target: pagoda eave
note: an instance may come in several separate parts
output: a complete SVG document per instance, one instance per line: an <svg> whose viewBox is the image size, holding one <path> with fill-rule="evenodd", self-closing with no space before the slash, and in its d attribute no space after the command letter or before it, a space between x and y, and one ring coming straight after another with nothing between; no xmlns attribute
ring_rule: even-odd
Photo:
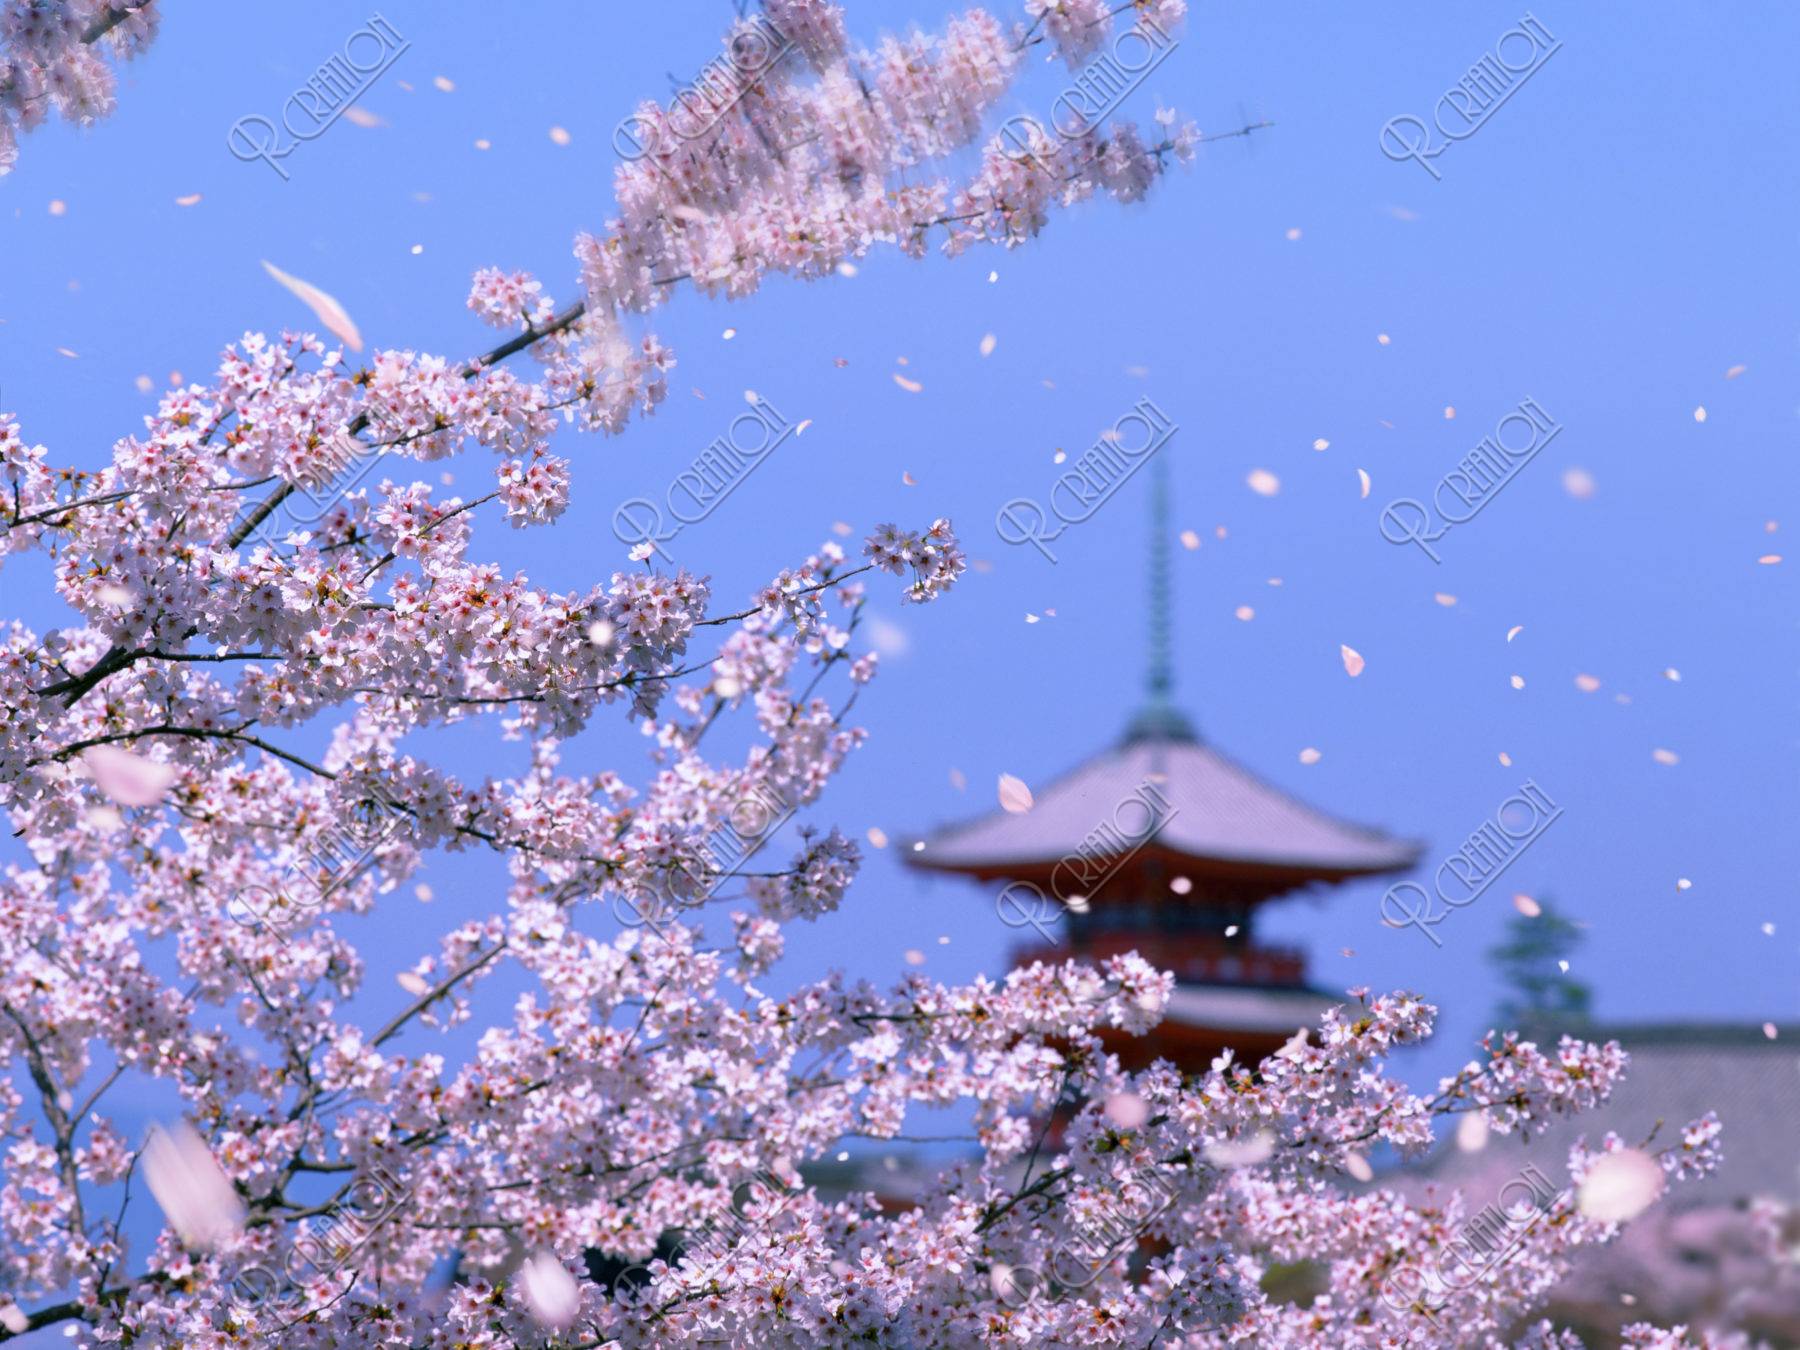
<svg viewBox="0 0 1800 1350"><path fill-rule="evenodd" d="M1084 891L1078 883L1084 878L1109 878L1154 867L1172 877L1181 875L1195 881L1218 881L1249 885L1268 892L1271 897L1315 883L1331 884L1406 871L1416 863L1416 857L1393 863L1368 866L1348 866L1301 862L1273 863L1257 859L1199 855L1149 844L1126 858L985 858L944 861L932 857L928 845L923 851L911 847L902 857L914 869L966 876L982 882L1002 880L1029 882L1066 901L1072 894L1090 894L1100 886Z"/></svg>

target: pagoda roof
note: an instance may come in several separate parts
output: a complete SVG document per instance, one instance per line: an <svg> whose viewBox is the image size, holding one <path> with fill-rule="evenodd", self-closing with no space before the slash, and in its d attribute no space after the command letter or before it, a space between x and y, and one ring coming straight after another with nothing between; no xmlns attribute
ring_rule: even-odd
<svg viewBox="0 0 1800 1350"><path fill-rule="evenodd" d="M1340 820L1299 801L1202 742L1178 722L1148 723L1141 714L1123 743L1084 762L1036 793L1031 809L1017 814L1002 810L936 831L903 856L913 867L986 876L1007 876L1011 869L1051 866L1068 856L1104 857L1126 851L1095 846L1094 832L1114 822L1133 825L1138 844L1203 871L1206 863L1284 873L1297 885L1307 880L1339 880L1406 869L1418 859L1422 845ZM1152 798L1167 803L1144 838Z"/></svg>

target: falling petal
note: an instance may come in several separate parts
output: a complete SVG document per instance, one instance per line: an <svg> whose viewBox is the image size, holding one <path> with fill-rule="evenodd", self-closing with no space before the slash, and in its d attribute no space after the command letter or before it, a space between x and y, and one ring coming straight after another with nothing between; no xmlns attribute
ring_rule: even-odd
<svg viewBox="0 0 1800 1350"><path fill-rule="evenodd" d="M345 109L344 114L345 119L353 124L366 129L374 129L386 125L385 120L373 113L357 105L353 105Z"/></svg>
<svg viewBox="0 0 1800 1350"><path fill-rule="evenodd" d="M104 794L120 805L141 807L156 804L176 775L173 767L140 756L111 745L98 745L85 750L81 758L94 782Z"/></svg>
<svg viewBox="0 0 1800 1350"><path fill-rule="evenodd" d="M1598 690L1601 686L1601 681L1595 677L1585 673L1576 675L1574 683L1581 691L1590 693Z"/></svg>
<svg viewBox="0 0 1800 1350"><path fill-rule="evenodd" d="M477 138L473 144L479 150L485 151L491 148L491 141L486 138Z"/></svg>
<svg viewBox="0 0 1800 1350"><path fill-rule="evenodd" d="M1134 1093L1127 1092L1112 1095L1105 1101L1104 1114L1119 1129L1132 1130L1143 1124L1149 1115L1149 1107L1143 1098Z"/></svg>
<svg viewBox="0 0 1800 1350"><path fill-rule="evenodd" d="M845 261L839 263L835 269L838 274L846 278L854 278L858 273L858 268L851 262Z"/></svg>
<svg viewBox="0 0 1800 1350"><path fill-rule="evenodd" d="M1308 746L1298 753L1299 762L1304 765L1310 765L1318 763L1322 759L1322 754L1318 749Z"/></svg>
<svg viewBox="0 0 1800 1350"><path fill-rule="evenodd" d="M1366 470L1358 468L1357 472L1360 485L1360 495L1362 499L1367 499L1371 489L1371 481L1370 476Z"/></svg>
<svg viewBox="0 0 1800 1350"><path fill-rule="evenodd" d="M1525 681L1523 677L1514 673L1510 678L1511 687L1517 690L1522 690L1525 686Z"/></svg>
<svg viewBox="0 0 1800 1350"><path fill-rule="evenodd" d="M1672 682L1680 683L1681 679L1680 672L1674 667L1664 669L1663 675Z"/></svg>
<svg viewBox="0 0 1800 1350"><path fill-rule="evenodd" d="M234 1190L198 1133L185 1121L179 1121L171 1131L152 1124L142 1157L148 1187L186 1247L208 1251L241 1233L245 1210Z"/></svg>
<svg viewBox="0 0 1800 1350"><path fill-rule="evenodd" d="M903 471L902 481L905 486L917 486L917 481L911 472Z"/></svg>
<svg viewBox="0 0 1800 1350"><path fill-rule="evenodd" d="M1238 620L1247 622L1253 619L1255 615L1255 611L1251 606L1245 605L1240 605L1234 610L1235 616Z"/></svg>
<svg viewBox="0 0 1800 1350"><path fill-rule="evenodd" d="M1503 751L1498 753L1498 760L1502 766L1510 767L1513 762L1511 755Z"/></svg>
<svg viewBox="0 0 1800 1350"><path fill-rule="evenodd" d="M1216 1167L1228 1168L1258 1165L1272 1156L1275 1142L1272 1134L1262 1131L1240 1140L1225 1140L1209 1142L1203 1150L1203 1156Z"/></svg>
<svg viewBox="0 0 1800 1350"><path fill-rule="evenodd" d="M1193 889L1193 883L1190 877L1183 875L1172 878L1169 884L1171 892L1180 895L1190 894Z"/></svg>
<svg viewBox="0 0 1800 1350"><path fill-rule="evenodd" d="M1356 1180L1366 1183L1373 1179L1373 1170L1367 1160L1360 1153L1347 1153L1344 1160L1345 1168Z"/></svg>
<svg viewBox="0 0 1800 1350"><path fill-rule="evenodd" d="M1318 438L1313 441L1312 448L1316 451L1324 451L1328 449L1330 443L1328 439L1322 438Z"/></svg>
<svg viewBox="0 0 1800 1350"><path fill-rule="evenodd" d="M733 340L737 335L737 330L733 327L726 327L722 333L723 340Z"/></svg>
<svg viewBox="0 0 1800 1350"><path fill-rule="evenodd" d="M552 1331L562 1331L573 1323L580 1306L581 1298L578 1283L561 1261L549 1252L539 1252L524 1263L518 1273L522 1294L533 1318L538 1325Z"/></svg>
<svg viewBox="0 0 1800 1350"><path fill-rule="evenodd" d="M1772 565L1779 564L1782 560L1782 555L1776 554L1768 554L1759 557L1757 560L1760 565Z"/></svg>
<svg viewBox="0 0 1800 1350"><path fill-rule="evenodd" d="M796 426L795 435L798 436L803 435L806 429L810 427L813 423L813 419L808 418L803 420Z"/></svg>
<svg viewBox="0 0 1800 1350"><path fill-rule="evenodd" d="M176 204L183 207L188 207L199 203L202 199L202 194L198 193L193 193L182 196L175 199Z"/></svg>
<svg viewBox="0 0 1800 1350"><path fill-rule="evenodd" d="M1286 230L1285 236L1288 241L1298 241L1302 236L1302 230L1298 227L1292 227Z"/></svg>
<svg viewBox="0 0 1800 1350"><path fill-rule="evenodd" d="M134 384L140 393L150 393L154 387L154 383L148 375L139 374L135 379Z"/></svg>
<svg viewBox="0 0 1800 1350"><path fill-rule="evenodd" d="M1267 496L1277 495L1280 488L1280 480L1273 472L1259 468L1252 471L1247 477L1246 481L1252 490L1260 495Z"/></svg>
<svg viewBox="0 0 1800 1350"><path fill-rule="evenodd" d="M48 205L50 215L59 217L65 214L67 209L66 204L62 199L52 199Z"/></svg>
<svg viewBox="0 0 1800 1350"><path fill-rule="evenodd" d="M1772 1022L1766 1022L1761 1026L1766 1039L1773 1040L1778 1039L1778 1027Z"/></svg>
<svg viewBox="0 0 1800 1350"><path fill-rule="evenodd" d="M984 358L992 354L997 344L997 337L992 333L987 333L981 340L979 346L980 355Z"/></svg>
<svg viewBox="0 0 1800 1350"><path fill-rule="evenodd" d="M1457 597L1447 593L1438 592L1433 594L1435 600L1440 606L1447 607L1453 607L1457 602Z"/></svg>
<svg viewBox="0 0 1800 1350"><path fill-rule="evenodd" d="M872 826L866 830L866 836L872 846L878 849L886 848L888 843L888 837L880 827Z"/></svg>
<svg viewBox="0 0 1800 1350"><path fill-rule="evenodd" d="M1029 624L1034 624L1039 622L1039 616L1033 613L1027 612L1024 620Z"/></svg>
<svg viewBox="0 0 1800 1350"><path fill-rule="evenodd" d="M1693 418L1698 423L1704 423L1707 419L1707 409L1702 405L1695 408L1693 414Z"/></svg>
<svg viewBox="0 0 1800 1350"><path fill-rule="evenodd" d="M1542 912L1541 905L1528 895L1520 893L1513 896L1513 904L1516 910L1525 917L1532 918L1540 916Z"/></svg>
<svg viewBox="0 0 1800 1350"><path fill-rule="evenodd" d="M904 958L908 965L919 966L925 964L927 958L924 952L918 949L907 949L904 953Z"/></svg>
<svg viewBox="0 0 1800 1350"><path fill-rule="evenodd" d="M568 146L571 141L571 135L567 130L559 125L550 127L548 134L553 143L559 146Z"/></svg>
<svg viewBox="0 0 1800 1350"><path fill-rule="evenodd" d="M1385 346L1390 345L1391 340L1389 335L1385 333L1381 333L1377 335L1377 340L1380 345Z"/></svg>
<svg viewBox="0 0 1800 1350"><path fill-rule="evenodd" d="M1340 652L1344 667L1349 676L1356 677L1362 673L1365 667L1365 661L1361 654L1347 645L1340 644Z"/></svg>
<svg viewBox="0 0 1800 1350"><path fill-rule="evenodd" d="M1490 1129L1485 1112L1477 1111L1463 1116L1458 1125L1455 1136L1457 1148L1463 1152L1478 1152L1486 1147L1489 1139Z"/></svg>
<svg viewBox="0 0 1800 1350"><path fill-rule="evenodd" d="M1202 545L1197 533L1191 529L1181 531L1180 541L1185 549L1191 551L1196 550Z"/></svg>
<svg viewBox="0 0 1800 1350"><path fill-rule="evenodd" d="M1603 1155L1590 1166L1578 1190L1576 1208L1587 1217L1601 1223L1619 1223L1628 1221L1644 1211L1662 1194L1666 1179L1662 1167L1649 1154L1637 1149L1627 1148Z"/></svg>
<svg viewBox="0 0 1800 1350"><path fill-rule="evenodd" d="M1693 884L1690 879L1684 877L1677 880L1676 887L1678 891L1684 892L1691 888Z"/></svg>
<svg viewBox="0 0 1800 1350"><path fill-rule="evenodd" d="M1577 467L1566 469L1562 477L1562 482L1565 489L1572 497L1583 500L1590 498L1595 494L1596 483L1592 475L1584 469Z"/></svg>
<svg viewBox="0 0 1800 1350"><path fill-rule="evenodd" d="M331 333L356 351L361 351L363 344L357 327L336 299L324 291L277 268L265 260L263 266L270 276L292 293L310 308L318 319Z"/></svg>
<svg viewBox="0 0 1800 1350"><path fill-rule="evenodd" d="M408 970L400 972L396 977L397 983L405 990L416 997L422 997L431 989L430 984L416 972Z"/></svg>
<svg viewBox="0 0 1800 1350"><path fill-rule="evenodd" d="M452 92L456 87L454 83L445 76L439 75L434 78L433 82L436 88L443 92Z"/></svg>
<svg viewBox="0 0 1800 1350"><path fill-rule="evenodd" d="M913 393L921 392L923 387L921 383L895 372L892 377L895 383L904 390Z"/></svg>
<svg viewBox="0 0 1800 1350"><path fill-rule="evenodd" d="M1735 379L1746 371L1747 366L1743 364L1735 364L1729 368L1725 373L1725 378L1729 380Z"/></svg>
<svg viewBox="0 0 1800 1350"><path fill-rule="evenodd" d="M1653 758L1657 763L1665 765L1673 765L1679 762L1679 756L1674 752L1664 748L1658 748L1653 751Z"/></svg>
<svg viewBox="0 0 1800 1350"><path fill-rule="evenodd" d="M846 522L838 521L833 524L832 528L834 533L842 537L848 537L854 532L853 527Z"/></svg>
<svg viewBox="0 0 1800 1350"><path fill-rule="evenodd" d="M1444 420L1454 420L1456 413L1454 406L1446 405L1443 411Z"/></svg>
<svg viewBox="0 0 1800 1350"><path fill-rule="evenodd" d="M1522 630L1523 625L1516 625L1508 630L1505 640L1510 643Z"/></svg>
<svg viewBox="0 0 1800 1350"><path fill-rule="evenodd" d="M954 788L959 791L965 790L967 785L966 777L959 768L952 767L949 771L949 781Z"/></svg>
<svg viewBox="0 0 1800 1350"><path fill-rule="evenodd" d="M421 882L414 887L415 897L422 903L429 903L434 898L435 892L429 884Z"/></svg>
<svg viewBox="0 0 1800 1350"><path fill-rule="evenodd" d="M1030 811L1033 805L1033 798L1029 789L1023 781L1016 777L1008 774L1001 774L998 779L998 800L1003 809L1010 813L1021 814Z"/></svg>

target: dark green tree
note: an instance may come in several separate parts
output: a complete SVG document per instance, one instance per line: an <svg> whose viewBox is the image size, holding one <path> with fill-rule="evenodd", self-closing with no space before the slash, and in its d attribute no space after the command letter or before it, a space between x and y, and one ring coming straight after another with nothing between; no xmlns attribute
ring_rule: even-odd
<svg viewBox="0 0 1800 1350"><path fill-rule="evenodd" d="M1487 953L1499 971L1507 991L1498 1009L1499 1024L1526 1026L1549 1024L1560 1026L1585 1020L1590 1012L1591 987L1566 973L1559 962L1567 960L1584 939L1584 926L1566 917L1548 900L1538 902L1540 911L1536 916L1519 913L1510 918L1504 940Z"/></svg>

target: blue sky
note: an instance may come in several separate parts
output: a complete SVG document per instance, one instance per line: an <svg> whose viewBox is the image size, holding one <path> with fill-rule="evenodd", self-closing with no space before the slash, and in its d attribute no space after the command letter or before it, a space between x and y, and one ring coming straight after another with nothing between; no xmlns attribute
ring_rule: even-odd
<svg viewBox="0 0 1800 1350"><path fill-rule="evenodd" d="M1380 153L1382 124L1429 108L1520 16L1496 4L1369 10L1312 5L1205 7L1127 111L1142 119L1167 102L1212 132L1267 118L1274 128L1212 146L1137 207L1098 202L1061 214L1029 248L916 263L879 251L851 278L807 285L778 280L743 305L683 297L653 321L679 358L665 408L618 439L564 437L576 467L574 505L553 529L480 531L476 550L558 587L583 585L623 564L608 524L621 499L654 495L758 393L809 427L676 546L732 600L829 538L832 525L953 518L979 570L940 605L907 611L878 583L884 673L857 708L872 737L812 819L898 837L992 808L998 773L1041 783L1117 738L1142 682L1144 480L1061 540L1056 565L994 534L1000 503L1049 489L1058 447L1074 456L1142 396L1174 418L1175 524L1203 541L1176 554L1178 695L1207 738L1281 786L1332 812L1426 841L1433 866L1529 777L1566 813L1491 893L1438 928L1444 947L1378 924L1379 882L1277 907L1262 933L1307 947L1316 984L1413 988L1445 1010L1438 1041L1403 1064L1417 1082L1459 1065L1500 993L1485 960L1518 891L1555 898L1590 930L1577 964L1606 1019L1797 1020L1795 684L1796 185L1791 148L1800 11L1767 4L1706 25L1669 3L1536 11L1562 47L1484 127L1435 161L1442 179ZM206 377L225 342L311 320L261 269L265 259L336 294L374 345L467 356L493 341L462 304L480 266L533 269L560 301L574 296L573 234L608 217L616 120L711 56L726 4L602 6L511 1L504 13L397 0L380 11L412 44L362 102L385 126L338 125L288 158L289 180L228 153L230 125L278 106L371 12L331 0L300 7L171 5L150 55L125 69L117 116L83 133L57 125L32 134L0 192L0 400L56 461L95 466L151 405L133 378ZM975 886L917 878L875 849L843 910L791 937L785 982L838 966L886 982L916 948L943 980L1003 971L1014 936ZM1480 517L1442 540L1440 565L1379 535L1382 503L1428 490L1526 396L1564 429ZM390 977L459 919L494 908L498 863L466 856L430 868L432 906L397 893L372 920L371 1020L402 999ZM566 748L569 768L648 772L636 729L609 717ZM0 574L0 613L46 627L65 619L35 561ZM490 728L437 737L442 761L469 776L523 762ZM859 37L951 12L925 0L851 6ZM1060 69L1037 71L1009 112L1042 111L1061 86ZM471 496L491 480L480 453L448 465ZM1255 468L1280 478L1273 497L1245 485ZM1340 643L1367 658L1361 678L1345 675Z"/></svg>

